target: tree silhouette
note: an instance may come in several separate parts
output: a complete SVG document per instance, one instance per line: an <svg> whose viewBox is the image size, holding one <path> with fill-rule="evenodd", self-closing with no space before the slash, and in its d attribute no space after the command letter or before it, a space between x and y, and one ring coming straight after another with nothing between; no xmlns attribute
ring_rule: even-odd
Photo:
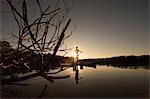
<svg viewBox="0 0 150 99"><path fill-rule="evenodd" d="M17 51L19 52L23 52L27 51L31 52L32 55L30 56L34 57L34 56L39 57L40 60L41 58L41 72L45 72L49 67L51 65L53 65L54 61L53 61L59 48L63 44L64 40L68 38L72 33L72 32L68 34L65 33L71 21L71 19L67 19L67 17L70 11L72 6L69 8L66 1L62 0L54 0L54 2L48 1L47 0L48 5L46 5L46 6L42 4L42 0L37 0L31 1L34 2L36 5L36 10L38 14L34 17L31 17L32 11L33 13L32 9L28 7L33 5L31 3L30 1L24 0L20 0L19 3L15 4L15 1L11 0L6 0L6 2L9 7L10 8L16 24L17 24L17 33L19 34L13 34L13 36L17 41ZM43 59L43 54L45 53L49 53L48 57L45 59ZM40 54L40 57L39 55L37 56L37 54Z"/></svg>
<svg viewBox="0 0 150 99"><path fill-rule="evenodd" d="M68 78L69 76L68 75L63 77L51 77L46 75L45 72L51 68L55 62L55 58L57 52L64 42L64 40L68 38L72 34L72 30L71 32L67 34L66 32L70 24L71 20L67 18L68 15L72 7L72 4L70 8L64 0L53 0L56 2L50 2L49 0L47 1L48 5L46 6L42 4L42 0L33 0L33 1L36 5L36 10L38 13L35 17L31 17L32 12L34 12L33 9L29 9L29 6L32 6L31 2L26 0L18 0L20 1L16 5L14 0L4 0L7 2L5 2L9 7L11 9L12 15L17 25L17 31L13 36L17 41L17 48L15 52L8 56L8 57L19 54L19 60L23 60L22 63L24 65L28 68L26 64L30 63L34 64L34 63L36 59L36 62L40 60L40 68L39 66L40 71L34 74L19 78L11 80L9 79L3 79L2 82L4 84L12 82L26 79L31 78L37 76L41 76L48 80L55 79ZM44 56L45 52L46 53L50 53L45 58ZM15 65L18 64L16 61L12 63ZM59 72L64 70L65 69L61 69Z"/></svg>

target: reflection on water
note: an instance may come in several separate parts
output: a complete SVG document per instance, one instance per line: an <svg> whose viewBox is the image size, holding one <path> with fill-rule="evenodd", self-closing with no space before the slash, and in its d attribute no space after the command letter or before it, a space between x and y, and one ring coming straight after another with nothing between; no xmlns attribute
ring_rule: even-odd
<svg viewBox="0 0 150 99"><path fill-rule="evenodd" d="M99 97L106 98L118 98L116 97L123 98L137 98L148 97L149 91L149 73L150 73L149 69L144 67L145 66L138 67L140 66L136 67L126 66L127 67L121 66L114 66L116 67L110 66L106 66L102 65L102 66L98 65L86 66L81 66L77 65L77 66L70 67L56 74L59 76L70 75L70 78L62 79L55 79L53 83L39 76L27 80L16 82L15 84L11 85L3 85L2 87L3 91L0 93L2 93L2 97L29 97L38 98L36 97L49 98L51 97L56 98L62 98L60 97L67 98L72 98L70 97L79 98L95 98L93 97L101 98ZM54 75L58 70L52 70L47 74L50 76Z"/></svg>

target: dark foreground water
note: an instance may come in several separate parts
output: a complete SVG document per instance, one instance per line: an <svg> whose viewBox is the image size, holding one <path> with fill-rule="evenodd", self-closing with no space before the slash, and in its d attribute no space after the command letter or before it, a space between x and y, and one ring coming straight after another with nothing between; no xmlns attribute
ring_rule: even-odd
<svg viewBox="0 0 150 99"><path fill-rule="evenodd" d="M78 67L78 71L73 71L73 68L71 67L59 73L55 74L48 74L51 76L61 76L70 75L70 78L62 79L55 79L53 83L39 76L26 80L18 82L15 83L21 85L4 85L0 88L5 90L1 91L1 96L4 97L8 97L21 98L21 97L25 98L30 97L35 98L39 97L46 98L141 98L148 97L149 95L149 76L150 70L141 68L121 68L109 66L101 66L97 65L96 68L90 67L84 67L80 69L80 67ZM58 70L52 70L49 72L54 72Z"/></svg>

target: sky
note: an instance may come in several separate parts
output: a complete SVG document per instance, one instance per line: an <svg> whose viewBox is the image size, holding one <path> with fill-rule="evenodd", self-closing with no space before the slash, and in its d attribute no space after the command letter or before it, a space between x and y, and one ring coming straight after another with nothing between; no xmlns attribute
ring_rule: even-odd
<svg viewBox="0 0 150 99"><path fill-rule="evenodd" d="M80 54L80 58L99 58L116 56L123 55L137 55L148 54L149 52L149 43L148 38L149 40L148 23L148 0L76 0L75 5L73 9L71 14L73 19L75 20L75 24L77 25L77 29L71 38L70 37L71 41L69 41L69 45L77 45L84 53Z"/></svg>
<svg viewBox="0 0 150 99"><path fill-rule="evenodd" d="M148 0L74 0L74 5L72 11L70 12L68 17L72 19L72 24L76 26L76 30L66 41L67 48L74 48L74 50L73 50L67 54L68 56L73 55L76 46L78 46L80 50L84 52L79 55L80 60L81 59L86 58L103 58L115 56L126 55L138 55L149 54L150 50L149 51L149 47L148 14ZM1 36L0 39L7 38L8 40L8 35L4 35L7 33L2 29L7 27L4 25L5 21L11 21L10 19L3 16L3 18L1 18L1 23L2 25L0 31ZM46 0L43 0L43 4L47 4ZM7 30L11 31L11 27Z"/></svg>

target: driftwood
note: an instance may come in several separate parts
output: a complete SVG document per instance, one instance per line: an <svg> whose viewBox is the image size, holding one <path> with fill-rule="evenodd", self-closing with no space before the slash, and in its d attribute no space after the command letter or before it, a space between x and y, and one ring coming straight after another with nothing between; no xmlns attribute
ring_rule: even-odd
<svg viewBox="0 0 150 99"><path fill-rule="evenodd" d="M54 79L65 79L70 77L70 75L62 76L48 76L45 72L50 69L54 62L54 61L56 54L60 47L63 41L67 38L73 33L71 32L67 37L65 33L71 21L71 19L69 19L65 25L63 24L69 12L69 8L66 5L64 0L62 0L63 2L61 3L64 3L65 9L62 9L59 5L58 7L58 2L61 0L57 0L56 6L55 9L52 10L50 9L51 5L50 3L45 9L42 9L42 5L41 5L39 0L35 0L35 3L37 3L39 10L40 14L37 18L33 19L33 22L29 22L29 16L30 14L27 7L27 0L22 0L21 4L22 8L17 9L16 5L14 5L13 0L6 0L8 5L10 8L12 12L12 14L18 27L18 31L16 32L19 34L14 34L15 39L17 39L18 46L17 47L17 51L14 52L7 56L15 55L17 53L28 52L32 53L33 57L36 57L37 54L40 55L41 59L40 71L36 73L21 77L17 78L9 79L1 79L1 85L8 84L12 84L16 82L26 80L35 77L40 76L44 78L53 83L54 81ZM43 53L48 50L48 51L52 51L52 52L47 59L43 60ZM60 70L54 73L55 74L56 74L66 69L60 69ZM52 37L48 37L48 33L52 33ZM62 31L60 30L62 26L62 24L64 27ZM52 30L51 27L53 27L54 31L49 31Z"/></svg>
<svg viewBox="0 0 150 99"><path fill-rule="evenodd" d="M70 23L71 19L67 22L67 23L61 34L60 38L54 50L54 54L53 52L51 59L50 57L48 61L47 59L48 62L46 64L48 65L42 69L44 70L41 70L40 72L29 75L22 77L14 79L2 79L1 82L2 86L4 84L8 84L12 82L20 81L28 79L39 76L41 76L46 79L50 81L51 82L55 82L51 79L61 79L71 77L69 75L65 76L58 77L48 76L45 74L44 73L49 67L48 68L49 65L53 60L57 52L62 40L63 40L65 34L64 34L66 30Z"/></svg>
<svg viewBox="0 0 150 99"><path fill-rule="evenodd" d="M40 0L35 0L35 2L40 13L37 18L33 18L32 20L34 21L29 21L31 17L29 17L30 15L27 3L29 1L25 0L22 0L22 2L18 4L23 7L21 8L17 8L17 6L15 5L13 0L6 0L8 5L10 8L12 12L12 14L18 27L18 35L14 34L14 36L18 41L17 53L18 52L20 52L28 51L32 53L34 54L32 55L40 54L42 58L43 53L48 50L49 51L53 51L47 59L43 60L41 60L41 67L38 68L42 69L39 71L43 73L53 64L53 61L59 48L63 41L64 40L69 37L72 33L72 32L68 35L65 38L65 33L71 21L71 19L69 19L67 23L61 32L60 27L65 24L63 24L69 12L69 8L64 0L57 0L55 8L51 8L51 2L44 10L43 8ZM50 32L52 34L51 37L48 37L49 35ZM63 6L60 7L59 2L63 5ZM62 9L61 7L65 6Z"/></svg>

